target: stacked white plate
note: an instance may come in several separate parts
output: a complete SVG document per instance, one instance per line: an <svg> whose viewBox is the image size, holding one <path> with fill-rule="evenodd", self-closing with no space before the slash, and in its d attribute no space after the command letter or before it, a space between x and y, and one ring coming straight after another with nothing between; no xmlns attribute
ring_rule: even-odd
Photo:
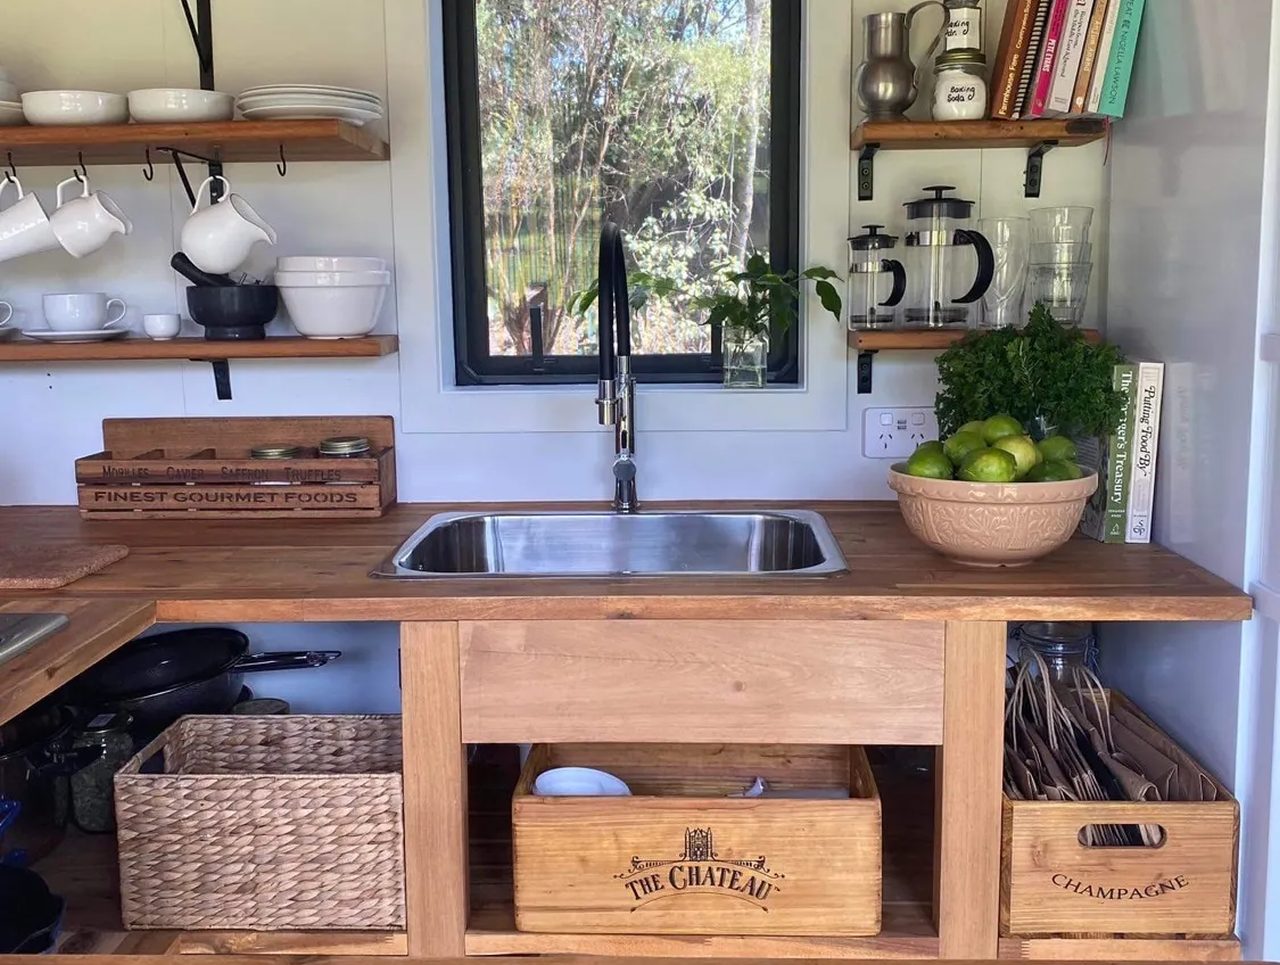
<svg viewBox="0 0 1280 965"><path fill-rule="evenodd" d="M237 98L236 107L246 119L307 119L338 118L358 126L384 117L383 103L378 95L370 91L336 86L299 84L259 86L245 90Z"/></svg>

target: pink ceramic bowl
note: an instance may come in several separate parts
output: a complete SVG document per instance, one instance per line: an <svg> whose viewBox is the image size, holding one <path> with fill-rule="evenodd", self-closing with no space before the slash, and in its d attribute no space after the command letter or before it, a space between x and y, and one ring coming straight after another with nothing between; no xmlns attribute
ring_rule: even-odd
<svg viewBox="0 0 1280 965"><path fill-rule="evenodd" d="M888 484L898 495L900 510L910 531L929 547L957 562L977 566L1022 566L1042 557L1066 543L1078 527L1086 502L1099 485L1096 473L1075 481L1034 483L975 483L953 480L937 480L906 475L900 463L890 470Z"/></svg>

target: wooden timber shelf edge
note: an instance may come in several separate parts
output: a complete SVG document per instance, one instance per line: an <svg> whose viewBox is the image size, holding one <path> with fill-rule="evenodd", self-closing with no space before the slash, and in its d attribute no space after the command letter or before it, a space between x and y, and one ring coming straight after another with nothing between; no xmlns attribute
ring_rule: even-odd
<svg viewBox="0 0 1280 965"><path fill-rule="evenodd" d="M941 122L900 120L882 121L863 121L851 134L851 149L858 152L870 144L882 150L941 149L970 149L1032 147L1049 142L1062 146L1079 146L1096 141L1106 136L1106 121L1090 118L1057 118L1013 121L991 120Z"/></svg>
<svg viewBox="0 0 1280 965"><path fill-rule="evenodd" d="M848 346L858 351L903 350L942 350L957 344L973 330L881 330L877 331L851 331L848 335ZM1084 338L1093 345L1103 342L1103 334L1095 330L1083 330Z"/></svg>
<svg viewBox="0 0 1280 965"><path fill-rule="evenodd" d="M162 146L177 147L202 155L217 154L223 162L277 161L282 148L288 161L380 161L389 158L388 144L368 129L335 119L240 121L220 122L70 126L19 126L0 128L0 154L9 155L17 167L76 163L82 155L85 164L143 164L149 147L153 163L167 162L171 156L155 149Z"/></svg>
<svg viewBox="0 0 1280 965"><path fill-rule="evenodd" d="M398 349L398 337L394 335L375 335L360 338L327 340L298 337L271 337L260 340L234 341L211 341L200 338L182 338L164 341L135 338L104 342L51 344L25 340L0 343L0 363L151 360L185 360L206 361L240 359L373 358L394 354Z"/></svg>

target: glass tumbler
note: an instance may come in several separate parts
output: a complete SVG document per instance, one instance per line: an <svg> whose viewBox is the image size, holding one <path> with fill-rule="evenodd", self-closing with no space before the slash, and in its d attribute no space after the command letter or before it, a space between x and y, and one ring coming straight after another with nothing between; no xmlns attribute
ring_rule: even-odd
<svg viewBox="0 0 1280 965"><path fill-rule="evenodd" d="M1092 265L1087 263L1035 265L1030 268L1030 301L1042 303L1056 320L1067 326L1079 326L1083 318L1089 287Z"/></svg>
<svg viewBox="0 0 1280 965"><path fill-rule="evenodd" d="M1086 206L1058 206L1034 209L1029 212L1031 225L1032 242L1036 244L1058 243L1079 244L1089 243L1089 234L1094 213L1094 208Z"/></svg>
<svg viewBox="0 0 1280 965"><path fill-rule="evenodd" d="M1030 225L1028 218L986 218L979 222L979 230L990 242L994 258L994 270L992 282L982 300L983 309L980 326L991 329L1021 326L1025 321L1023 306L1028 273Z"/></svg>

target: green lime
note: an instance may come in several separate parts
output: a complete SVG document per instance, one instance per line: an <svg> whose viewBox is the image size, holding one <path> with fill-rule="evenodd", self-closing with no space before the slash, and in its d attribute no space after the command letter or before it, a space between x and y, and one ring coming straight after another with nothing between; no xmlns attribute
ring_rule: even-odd
<svg viewBox="0 0 1280 965"><path fill-rule="evenodd" d="M945 452L942 442L937 440L932 440L923 443L918 446L915 451L916 454L928 451L935 451L941 453Z"/></svg>
<svg viewBox="0 0 1280 965"><path fill-rule="evenodd" d="M1083 472L1075 463L1063 460L1046 460L1031 470L1026 477L1027 482L1060 482L1083 478Z"/></svg>
<svg viewBox="0 0 1280 965"><path fill-rule="evenodd" d="M1000 439L994 444L994 448L1001 449L1013 455L1017 464L1019 479L1023 478L1042 461L1040 452L1031 438L1025 435L1018 436L1006 436Z"/></svg>
<svg viewBox="0 0 1280 965"><path fill-rule="evenodd" d="M981 434L967 432L958 432L946 440L944 444L944 452L953 464L959 466L970 453L983 448L985 444Z"/></svg>
<svg viewBox="0 0 1280 965"><path fill-rule="evenodd" d="M1000 439L1005 437L1024 434L1024 428L1017 420L1006 414L999 414L989 418L983 423L982 434L987 445L992 445Z"/></svg>
<svg viewBox="0 0 1280 965"><path fill-rule="evenodd" d="M906 473L913 476L936 479L945 479L949 480L953 478L953 466L939 445L935 448L927 448L931 444L927 444L918 449L908 460L905 469Z"/></svg>
<svg viewBox="0 0 1280 965"><path fill-rule="evenodd" d="M957 430L957 434L963 432L972 432L980 436L983 436L984 422L981 420L967 422Z"/></svg>
<svg viewBox="0 0 1280 965"><path fill-rule="evenodd" d="M1016 479L1018 471L1017 462L1013 455L1001 449L985 448L970 453L963 463L957 477L965 481L978 482L1005 483L1012 482Z"/></svg>
<svg viewBox="0 0 1280 965"><path fill-rule="evenodd" d="M1073 441L1067 437L1059 435L1051 435L1037 444L1044 461L1055 460L1073 462L1077 459L1077 450Z"/></svg>

